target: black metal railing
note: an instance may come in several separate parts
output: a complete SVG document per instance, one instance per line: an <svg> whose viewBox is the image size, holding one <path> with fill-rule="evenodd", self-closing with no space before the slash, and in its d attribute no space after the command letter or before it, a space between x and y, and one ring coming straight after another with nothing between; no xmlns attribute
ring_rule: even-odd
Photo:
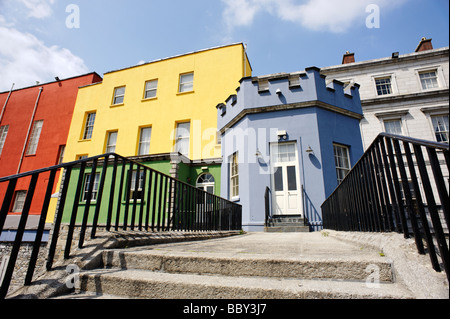
<svg viewBox="0 0 450 319"><path fill-rule="evenodd" d="M437 271L441 271L441 263L449 279L449 259L448 238L449 216L449 144L437 143L383 133L378 136L360 160L330 197L322 204L322 212L324 228L342 231L379 232L394 232L403 233L405 238L414 237L419 254L429 254L433 268Z"/></svg>
<svg viewBox="0 0 450 319"><path fill-rule="evenodd" d="M6 193L1 200L0 221L0 236L3 230L7 216L12 204L16 188L19 182L28 184L26 196L15 238L4 273L0 288L0 299L4 299L8 292L25 230L38 180L42 178L48 179L45 196L41 206L39 224L37 228L24 284L31 285L41 244L53 189L56 182L57 172L63 170L59 198L50 241L48 245L48 254L46 262L46 270L51 270L54 262L61 226L69 225L65 245L64 258L70 258L74 233L78 230L78 247L82 249L87 231L90 227L90 237L94 239L100 223L108 231L114 229L164 232L169 231L187 231L191 232L242 230L242 210L241 206L204 191L136 162L116 154L111 153L65 164L8 177L0 178L0 185L6 185Z"/></svg>

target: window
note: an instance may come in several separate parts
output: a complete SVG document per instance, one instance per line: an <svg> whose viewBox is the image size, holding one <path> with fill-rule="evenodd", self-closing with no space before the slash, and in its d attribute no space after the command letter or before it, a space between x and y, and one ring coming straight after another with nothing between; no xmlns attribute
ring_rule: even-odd
<svg viewBox="0 0 450 319"><path fill-rule="evenodd" d="M419 75L422 87L425 90L437 88L439 87L437 78L437 74L436 70L430 70L432 71L427 71L419 73Z"/></svg>
<svg viewBox="0 0 450 319"><path fill-rule="evenodd" d="M349 155L349 148L345 146L342 145L334 144L334 153L338 184L340 184L351 170L351 167Z"/></svg>
<svg viewBox="0 0 450 319"><path fill-rule="evenodd" d="M389 77L384 77L386 78L381 78L375 79L377 93L379 96L383 95L387 95L392 93L391 80L391 78Z"/></svg>
<svg viewBox="0 0 450 319"><path fill-rule="evenodd" d="M85 176L85 180L83 193L82 197L83 195L82 201L85 202L87 201L89 189L91 181L91 178L92 174L86 174ZM95 176L92 192L91 197L91 201L95 201L97 198L98 186L100 177L100 173L96 173Z"/></svg>
<svg viewBox="0 0 450 319"><path fill-rule="evenodd" d="M13 207L12 212L17 213L21 213L23 210L24 205L27 193L26 191L17 191L15 195L15 198Z"/></svg>
<svg viewBox="0 0 450 319"><path fill-rule="evenodd" d="M88 113L86 117L84 133L83 134L83 140L88 140L92 138L92 137L94 126L96 115L96 113Z"/></svg>
<svg viewBox="0 0 450 319"><path fill-rule="evenodd" d="M433 128L436 138L437 142L444 142L449 143L449 116L447 115L441 115L437 116L432 116L432 120Z"/></svg>
<svg viewBox="0 0 450 319"><path fill-rule="evenodd" d="M62 164L63 162L65 150L66 145L65 147L65 145L61 145L59 148L58 155L57 165Z"/></svg>
<svg viewBox="0 0 450 319"><path fill-rule="evenodd" d="M387 133L397 135L403 135L401 121L400 119L395 119L397 120L388 120L384 121L385 131Z"/></svg>
<svg viewBox="0 0 450 319"><path fill-rule="evenodd" d="M187 123L180 123L177 125L176 134L176 138L175 151L181 153L182 155L189 156L190 142L190 124L189 122Z"/></svg>
<svg viewBox="0 0 450 319"><path fill-rule="evenodd" d="M238 153L234 153L231 157L230 166L230 188L231 198L238 198L239 196L239 176L238 157Z"/></svg>
<svg viewBox="0 0 450 319"><path fill-rule="evenodd" d="M109 132L108 134L106 148L106 153L114 153L116 149L117 140L118 134L117 130L116 132Z"/></svg>
<svg viewBox="0 0 450 319"><path fill-rule="evenodd" d="M140 132L139 145L138 155L146 155L150 154L150 144L152 128L150 127L148 128L141 128Z"/></svg>
<svg viewBox="0 0 450 319"><path fill-rule="evenodd" d="M1 155L6 139L7 133L8 135L9 125L4 125L6 126L0 126L0 155Z"/></svg>
<svg viewBox="0 0 450 319"><path fill-rule="evenodd" d="M135 195L137 199L142 200L143 198L143 192L142 192L144 184L144 180L145 176L144 171L141 170L139 173L138 188L136 191L136 180L137 170L133 170L131 178L131 183L130 187L129 198L130 200L134 200Z"/></svg>
<svg viewBox="0 0 450 319"><path fill-rule="evenodd" d="M43 120L38 121L34 122L33 127L30 138L26 155L35 155L36 153L37 148L43 125Z"/></svg>
<svg viewBox="0 0 450 319"><path fill-rule="evenodd" d="M122 104L124 103L125 91L125 86L121 87L119 87L114 90L113 106L114 105Z"/></svg>
<svg viewBox="0 0 450 319"><path fill-rule="evenodd" d="M154 80L150 81L147 81L145 84L145 88L144 99L147 99L154 98L157 96L157 92L158 80Z"/></svg>
<svg viewBox="0 0 450 319"><path fill-rule="evenodd" d="M188 73L190 74L186 74L180 75L180 77L179 92L181 93L186 92L193 91L194 73Z"/></svg>

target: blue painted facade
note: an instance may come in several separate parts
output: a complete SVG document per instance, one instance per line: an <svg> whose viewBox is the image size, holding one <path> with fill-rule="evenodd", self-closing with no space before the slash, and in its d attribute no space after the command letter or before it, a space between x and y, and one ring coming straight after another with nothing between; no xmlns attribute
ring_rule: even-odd
<svg viewBox="0 0 450 319"><path fill-rule="evenodd" d="M252 78L243 78L236 94L229 97L226 102L218 105L218 127L221 138L223 161L221 175L221 196L239 203L243 206L243 226L246 231L264 231L265 209L264 195L267 186L274 193L275 181L272 155L279 146L287 143L296 150L296 164L297 188L301 197L297 213L291 210L290 214L306 216L312 225L321 225L321 205L338 185L334 152L334 143L348 147L352 167L364 154L359 124L362 117L362 111L358 84L345 91L343 83L336 81L327 84L319 69L312 66L303 72ZM232 196L230 181L233 154L237 154L238 164L239 196ZM271 210L274 199L274 194L271 198Z"/></svg>

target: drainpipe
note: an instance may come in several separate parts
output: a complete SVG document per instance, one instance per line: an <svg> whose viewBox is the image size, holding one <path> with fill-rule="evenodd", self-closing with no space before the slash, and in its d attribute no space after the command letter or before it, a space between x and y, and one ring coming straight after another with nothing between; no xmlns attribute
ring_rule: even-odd
<svg viewBox="0 0 450 319"><path fill-rule="evenodd" d="M17 174L19 174L23 160L27 144L31 131L33 124L37 108L41 96L42 90L43 92L43 87L41 87L40 86L38 95L34 108L30 122L27 134L24 144L18 167Z"/></svg>
<svg viewBox="0 0 450 319"><path fill-rule="evenodd" d="M2 111L0 115L0 123L1 123L4 113L6 109L6 107L12 93L15 83L13 83L7 98L2 109Z"/></svg>

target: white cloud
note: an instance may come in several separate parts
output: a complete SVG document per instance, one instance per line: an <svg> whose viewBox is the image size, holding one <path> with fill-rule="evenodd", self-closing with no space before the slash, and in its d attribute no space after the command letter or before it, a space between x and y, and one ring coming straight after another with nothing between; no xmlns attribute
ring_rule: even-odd
<svg viewBox="0 0 450 319"><path fill-rule="evenodd" d="M252 24L257 14L263 12L267 12L284 21L292 22L310 30L337 33L346 32L356 25L360 26L365 24L365 19L368 15L365 9L370 4L377 4L381 10L391 10L403 4L409 0L398 0L394 1L384 0L308 0L301 1L293 0L221 0L225 5L225 9L223 13L223 17L229 33L235 28L241 26L248 26Z"/></svg>
<svg viewBox="0 0 450 319"><path fill-rule="evenodd" d="M0 67L0 91L4 91L9 90L13 82L16 84L15 88L34 85L36 81L44 82L51 81L57 76L64 78L86 73L88 69L85 65L83 60L73 54L67 49L56 46L47 46L32 34L21 32L13 28L0 26Z"/></svg>
<svg viewBox="0 0 450 319"><path fill-rule="evenodd" d="M52 6L55 2L55 0L17 0L20 2L25 6L28 10L27 16L39 19L47 18L53 14Z"/></svg>

